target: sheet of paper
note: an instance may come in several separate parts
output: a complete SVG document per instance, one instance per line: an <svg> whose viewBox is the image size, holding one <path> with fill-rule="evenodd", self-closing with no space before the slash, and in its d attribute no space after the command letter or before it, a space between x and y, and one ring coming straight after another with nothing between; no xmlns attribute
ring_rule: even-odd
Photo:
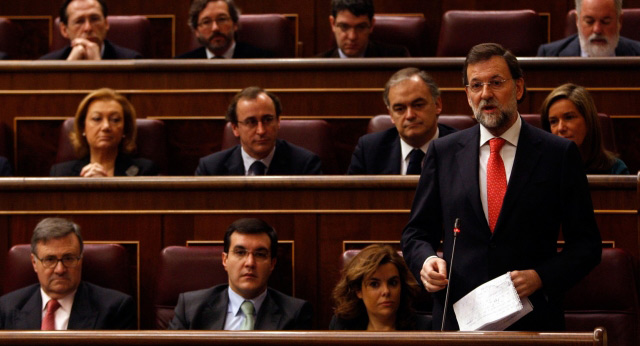
<svg viewBox="0 0 640 346"><path fill-rule="evenodd" d="M461 331L472 331L476 330L499 331L503 330L534 309L528 298L520 299L510 277L510 272L507 273L483 284L466 295L453 305L453 307Z"/></svg>

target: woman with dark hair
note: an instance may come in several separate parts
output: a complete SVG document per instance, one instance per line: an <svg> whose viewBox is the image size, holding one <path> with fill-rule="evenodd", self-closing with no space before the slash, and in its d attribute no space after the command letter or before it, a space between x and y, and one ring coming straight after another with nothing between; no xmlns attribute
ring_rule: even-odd
<svg viewBox="0 0 640 346"><path fill-rule="evenodd" d="M585 168L587 174L630 174L627 166L611 152L604 148L600 123L598 114L592 98L586 89L578 85L567 83L556 88L547 96L541 108L541 120L543 129L549 131L554 134L574 141L579 148Z"/></svg>
<svg viewBox="0 0 640 346"><path fill-rule="evenodd" d="M70 176L93 177L124 176L158 175L158 168L152 161L142 158L134 158L129 155L135 151L137 130L136 125L136 113L134 108L126 98L111 89L103 88L94 91L87 95L79 105L75 117L74 128L70 135L70 140L77 154L80 159L57 164L52 167L50 176Z"/></svg>
<svg viewBox="0 0 640 346"><path fill-rule="evenodd" d="M418 284L409 271L402 257L393 249L387 245L374 244L367 247L358 253L343 269L341 278L333 291L333 295L336 305L329 329L334 330L357 330L380 331L403 330L430 330L430 324L426 316L417 315L412 308L412 302L419 290Z"/></svg>

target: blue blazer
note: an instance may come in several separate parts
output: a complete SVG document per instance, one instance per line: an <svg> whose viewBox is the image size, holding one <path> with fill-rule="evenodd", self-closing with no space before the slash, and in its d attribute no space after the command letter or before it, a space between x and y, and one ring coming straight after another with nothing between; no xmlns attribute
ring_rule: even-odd
<svg viewBox="0 0 640 346"><path fill-rule="evenodd" d="M443 239L444 259L450 264L453 239L453 224L456 217L461 219L461 232L457 238L454 267L447 270L450 275L450 296L445 330L459 329L451 305L480 285L509 271L535 269L542 281L544 287L529 297L534 307L533 311L511 326L510 330L560 330L564 328L564 315L561 304L564 292L582 278L599 263L601 254L601 241L595 218L588 185L577 146L572 142L522 122L517 149L507 189L494 232L491 232L481 204L479 185L479 125L431 142L416 192L409 221L402 234L402 247L405 260L420 283L420 271L427 257L435 255ZM441 327L446 289L434 294L433 328ZM562 251L557 253L557 240L561 229L565 243Z"/></svg>

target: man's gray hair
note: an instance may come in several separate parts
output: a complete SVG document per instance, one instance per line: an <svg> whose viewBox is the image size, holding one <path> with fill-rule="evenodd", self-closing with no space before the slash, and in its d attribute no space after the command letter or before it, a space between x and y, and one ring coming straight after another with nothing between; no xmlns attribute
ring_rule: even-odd
<svg viewBox="0 0 640 346"><path fill-rule="evenodd" d="M411 78L416 75L420 77L429 88L432 97L435 101L440 95L440 91L438 86L432 77L426 72L413 67L409 67L398 71L389 79L385 86L385 89L383 95L383 100L388 109L390 106L389 96L390 88L403 81Z"/></svg>
<svg viewBox="0 0 640 346"><path fill-rule="evenodd" d="M616 13L617 17L620 18L622 11L623 0L613 0ZM582 0L575 0L575 7L578 17L579 17L581 12Z"/></svg>
<svg viewBox="0 0 640 346"><path fill-rule="evenodd" d="M64 237L71 233L75 233L80 245L80 254L83 250L83 241L80 232L80 226L69 220L62 218L53 217L51 218L46 218L40 221L35 228L31 240L31 252L37 255L36 250L37 245L40 241L45 243L50 240Z"/></svg>

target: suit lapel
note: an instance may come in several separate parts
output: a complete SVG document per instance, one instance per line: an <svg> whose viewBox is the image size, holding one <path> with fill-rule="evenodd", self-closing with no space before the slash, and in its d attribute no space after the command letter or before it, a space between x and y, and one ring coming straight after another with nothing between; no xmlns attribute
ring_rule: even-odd
<svg viewBox="0 0 640 346"><path fill-rule="evenodd" d="M237 145L227 161L225 162L225 166L230 176L231 175L245 175L245 170L241 152L241 145Z"/></svg>
<svg viewBox="0 0 640 346"><path fill-rule="evenodd" d="M201 327L205 330L223 330L225 326L226 318L228 307L229 301L227 288L217 295L213 295L211 302L207 306L202 312L201 317L201 321L206 321Z"/></svg>
<svg viewBox="0 0 640 346"><path fill-rule="evenodd" d="M42 299L39 285L36 285L36 289L33 294L25 304L21 310L17 311L14 317L14 325L16 327L11 329L38 330L41 328L42 314Z"/></svg>
<svg viewBox="0 0 640 346"><path fill-rule="evenodd" d="M255 326L254 330L277 330L281 329L280 322L282 315L281 309L271 297L271 292L267 291L267 295L258 313L256 320Z"/></svg>
<svg viewBox="0 0 640 346"><path fill-rule="evenodd" d="M389 156L388 154L389 161L384 163L383 173L388 174L400 174L401 170L401 161L402 159L400 139L399 135L397 135L396 139L387 147L389 151Z"/></svg>
<svg viewBox="0 0 640 346"><path fill-rule="evenodd" d="M75 295L67 330L86 330L95 329L98 313L97 308L91 304L91 303L88 291L88 286L83 282L81 282Z"/></svg>

